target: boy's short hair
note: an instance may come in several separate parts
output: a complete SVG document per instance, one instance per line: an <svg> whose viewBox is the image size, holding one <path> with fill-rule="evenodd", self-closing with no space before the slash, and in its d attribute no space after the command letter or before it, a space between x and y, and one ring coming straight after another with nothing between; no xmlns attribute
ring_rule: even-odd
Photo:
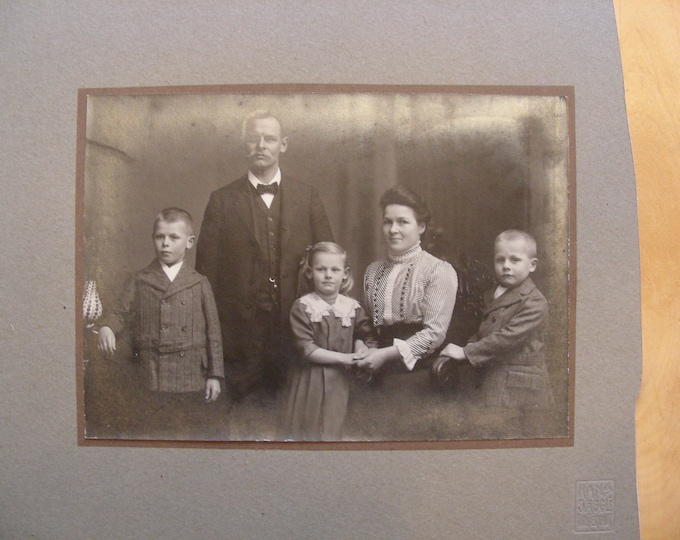
<svg viewBox="0 0 680 540"><path fill-rule="evenodd" d="M528 250L530 258L537 258L537 243L533 236L524 231L516 229L510 229L500 233L496 238L494 244L495 244L503 240L507 241L520 240L524 241Z"/></svg>
<svg viewBox="0 0 680 540"><path fill-rule="evenodd" d="M184 222L189 236L193 235L193 220L189 212L177 207L171 207L163 210L156 216L153 226L154 232L159 221L163 221L167 223L172 223L180 221Z"/></svg>
<svg viewBox="0 0 680 540"><path fill-rule="evenodd" d="M256 110L248 114L245 118L242 123L242 129L241 133L242 137L242 141L246 141L246 137L248 126L251 121L269 118L275 119L278 123L280 127L280 134L283 139L284 135L284 130L283 125L280 119L269 111L262 109Z"/></svg>

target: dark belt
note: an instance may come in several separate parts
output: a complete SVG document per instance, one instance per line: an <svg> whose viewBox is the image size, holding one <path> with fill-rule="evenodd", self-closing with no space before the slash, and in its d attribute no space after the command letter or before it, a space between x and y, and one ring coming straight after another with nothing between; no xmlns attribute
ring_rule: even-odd
<svg viewBox="0 0 680 540"><path fill-rule="evenodd" d="M396 324L377 327L379 347L384 347L391 346L394 339L406 340L424 328L422 323L398 323Z"/></svg>
<svg viewBox="0 0 680 540"><path fill-rule="evenodd" d="M398 323L396 324L383 326L377 328L379 347L388 347L393 345L394 339L406 340L424 328L423 323ZM377 373L379 379L381 375L389 373L410 373L402 361L390 362ZM436 358L436 355L430 355L417 361L412 371L423 369L428 369L432 363Z"/></svg>

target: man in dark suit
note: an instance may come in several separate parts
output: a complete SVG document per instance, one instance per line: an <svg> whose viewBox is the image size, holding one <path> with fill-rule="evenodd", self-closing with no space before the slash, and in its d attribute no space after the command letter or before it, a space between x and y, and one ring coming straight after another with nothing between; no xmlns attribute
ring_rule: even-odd
<svg viewBox="0 0 680 540"><path fill-rule="evenodd" d="M331 229L319 192L313 187L281 173L279 166L279 156L287 150L288 140L278 119L266 111L255 111L244 120L242 133L249 169L247 174L212 193L206 209L197 247L196 269L208 278L213 288L222 330L227 384L231 385L232 399L239 401L251 392L263 388L274 391L280 387L292 354L292 342L288 319L291 306L296 298L299 263L307 247L320 241L333 240Z"/></svg>

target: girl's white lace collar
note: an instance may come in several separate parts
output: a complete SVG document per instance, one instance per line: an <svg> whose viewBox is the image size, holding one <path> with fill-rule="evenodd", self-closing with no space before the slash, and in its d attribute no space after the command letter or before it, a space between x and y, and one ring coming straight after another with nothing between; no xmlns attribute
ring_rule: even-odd
<svg viewBox="0 0 680 540"><path fill-rule="evenodd" d="M396 254L390 253L388 255L389 260L394 264L399 264L409 262L422 252L420 241L418 244L406 251L400 254Z"/></svg>
<svg viewBox="0 0 680 540"><path fill-rule="evenodd" d="M312 292L300 298L300 303L305 306L305 312L309 315L311 322L320 322L324 316L329 316L333 315L340 319L343 327L348 327L352 325L352 320L355 316L356 310L361 305L355 300L343 295L339 294L334 304L330 305L316 294Z"/></svg>

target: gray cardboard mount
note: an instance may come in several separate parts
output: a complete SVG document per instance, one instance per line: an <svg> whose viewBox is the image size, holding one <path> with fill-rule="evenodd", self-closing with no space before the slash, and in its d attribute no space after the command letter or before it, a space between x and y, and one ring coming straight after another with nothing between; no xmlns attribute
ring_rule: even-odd
<svg viewBox="0 0 680 540"><path fill-rule="evenodd" d="M597 530L606 537L637 538L638 528L635 465L634 408L640 380L639 266L635 187L613 6L609 1L314 3L293 0L285 2L4 3L0 8L1 126L3 178L0 219L4 233L0 341L0 538L566 538ZM577 254L578 276L576 326L575 438L573 447L505 449L364 451L300 451L228 449L87 447L77 446L75 355L75 252L74 241L77 89L83 87L163 86L246 83L318 83L516 85L574 85L576 98Z"/></svg>

